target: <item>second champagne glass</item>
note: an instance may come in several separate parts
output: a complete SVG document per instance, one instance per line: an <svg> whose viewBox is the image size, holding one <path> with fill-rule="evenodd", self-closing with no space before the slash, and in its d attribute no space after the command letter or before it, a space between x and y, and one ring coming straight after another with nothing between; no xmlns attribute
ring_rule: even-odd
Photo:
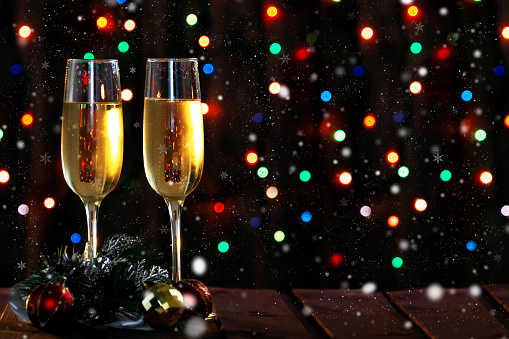
<svg viewBox="0 0 509 339"><path fill-rule="evenodd" d="M88 224L87 230L88 236L88 245L85 250L88 259L91 263L97 252L97 223L99 206L106 195L111 192L118 182L121 171L123 159L123 121L118 61L110 59L106 60L94 60L68 59L67 64L65 82L62 125L61 152L64 177L68 185L82 200L85 206Z"/></svg>
<svg viewBox="0 0 509 339"><path fill-rule="evenodd" d="M177 282L181 280L180 251L180 225L181 213L185 198L193 191L198 184L202 176L204 156L204 140L202 111L197 59L162 59L152 58L147 60L146 69L145 94L143 124L143 148L145 173L149 183L156 192L165 199L168 206L171 222L172 246L172 279Z"/></svg>

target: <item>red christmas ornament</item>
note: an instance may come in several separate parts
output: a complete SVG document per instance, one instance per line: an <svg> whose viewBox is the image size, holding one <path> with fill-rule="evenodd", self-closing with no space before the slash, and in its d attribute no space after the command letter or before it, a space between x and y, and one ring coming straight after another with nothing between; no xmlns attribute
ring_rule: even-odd
<svg viewBox="0 0 509 339"><path fill-rule="evenodd" d="M65 315L67 315L73 310L74 304L74 298L69 289L63 284L53 282L40 285L31 292L26 301L26 308L29 318L34 326L41 327L41 328L55 323Z"/></svg>
<svg viewBox="0 0 509 339"><path fill-rule="evenodd" d="M210 314L215 312L211 294L205 284L195 279L185 279L178 282L175 287L180 291L184 299L185 313L184 315L196 314L207 318Z"/></svg>

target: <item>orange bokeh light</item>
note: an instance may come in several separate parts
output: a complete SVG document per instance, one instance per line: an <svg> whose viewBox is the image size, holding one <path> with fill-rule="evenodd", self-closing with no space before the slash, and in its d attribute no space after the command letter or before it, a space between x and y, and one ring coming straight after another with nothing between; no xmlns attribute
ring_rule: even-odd
<svg viewBox="0 0 509 339"><path fill-rule="evenodd" d="M414 6L410 6L407 11L410 16L414 17L418 14L419 10L418 7Z"/></svg>
<svg viewBox="0 0 509 339"><path fill-rule="evenodd" d="M366 40L368 40L372 38L374 33L373 29L369 27L366 27L362 29L361 34L362 38Z"/></svg>
<svg viewBox="0 0 509 339"><path fill-rule="evenodd" d="M374 127L376 123L376 117L370 114L364 118L363 123L365 127L370 128Z"/></svg>
<svg viewBox="0 0 509 339"><path fill-rule="evenodd" d="M103 18L102 16L97 19L96 23L98 27L98 28L102 29L106 27L108 25L108 21L104 16Z"/></svg>
<svg viewBox="0 0 509 339"><path fill-rule="evenodd" d="M128 31L131 31L135 29L136 25L135 21L130 19L128 20L126 20L124 24L124 28Z"/></svg>
<svg viewBox="0 0 509 339"><path fill-rule="evenodd" d="M34 120L33 115L29 113L27 113L22 116L21 121L22 125L25 125L23 126L28 127L32 125Z"/></svg>
<svg viewBox="0 0 509 339"><path fill-rule="evenodd" d="M502 34L503 38L508 39L509 39L509 26L507 26L502 30Z"/></svg>
<svg viewBox="0 0 509 339"><path fill-rule="evenodd" d="M389 163L394 164L398 162L399 160L399 154L394 151L388 152L386 158Z"/></svg>
<svg viewBox="0 0 509 339"><path fill-rule="evenodd" d="M54 207L55 206L55 202L53 198L49 197L44 200L44 206L48 209L50 209Z"/></svg>
<svg viewBox="0 0 509 339"><path fill-rule="evenodd" d="M399 218L397 216L393 215L388 218L387 223L389 227L393 227L393 228L399 225Z"/></svg>
<svg viewBox="0 0 509 339"><path fill-rule="evenodd" d="M246 162L250 164L256 164L258 161L258 155L254 152L248 152L246 155Z"/></svg>
<svg viewBox="0 0 509 339"><path fill-rule="evenodd" d="M3 171L0 171L0 183L7 183L9 181L10 177L9 173L5 170L1 170Z"/></svg>
<svg viewBox="0 0 509 339"><path fill-rule="evenodd" d="M267 10L266 12L269 17L274 18L278 13L278 9L274 6L270 6Z"/></svg>
<svg viewBox="0 0 509 339"><path fill-rule="evenodd" d="M133 94L131 90L129 89L123 89L121 93L122 100L126 101L130 101L133 97Z"/></svg>
<svg viewBox="0 0 509 339"><path fill-rule="evenodd" d="M414 204L414 208L418 211L422 212L426 210L427 206L427 202L423 199L421 198L419 198L415 200Z"/></svg>
<svg viewBox="0 0 509 339"><path fill-rule="evenodd" d="M491 183L493 179L493 178L492 174L488 171L485 171L480 174L479 178L482 183L486 185Z"/></svg>
<svg viewBox="0 0 509 339"><path fill-rule="evenodd" d="M419 81L415 81L410 84L409 88L412 94L417 94L421 91L422 87L422 86Z"/></svg>
<svg viewBox="0 0 509 339"><path fill-rule="evenodd" d="M281 89L281 85L277 82L272 82L269 86L269 92L274 95L279 93Z"/></svg>
<svg viewBox="0 0 509 339"><path fill-rule="evenodd" d="M208 113L209 111L209 106L205 103L201 103L202 113L204 115Z"/></svg>
<svg viewBox="0 0 509 339"><path fill-rule="evenodd" d="M225 207L223 203L219 202L214 205L214 211L217 213L222 213L224 211Z"/></svg>
<svg viewBox="0 0 509 339"><path fill-rule="evenodd" d="M209 46L210 44L210 38L208 36L204 35L199 38L198 43L202 48L205 48Z"/></svg>
<svg viewBox="0 0 509 339"><path fill-rule="evenodd" d="M268 198L273 199L277 197L278 193L278 191L276 187L275 186L271 186L266 190L266 194Z"/></svg>
<svg viewBox="0 0 509 339"><path fill-rule="evenodd" d="M29 26L25 25L21 27L20 28L18 32L19 34L22 38L28 38L30 36L31 32L31 28Z"/></svg>
<svg viewBox="0 0 509 339"><path fill-rule="evenodd" d="M352 179L352 175L348 172L342 172L339 176L339 182L344 185L347 185L351 183Z"/></svg>

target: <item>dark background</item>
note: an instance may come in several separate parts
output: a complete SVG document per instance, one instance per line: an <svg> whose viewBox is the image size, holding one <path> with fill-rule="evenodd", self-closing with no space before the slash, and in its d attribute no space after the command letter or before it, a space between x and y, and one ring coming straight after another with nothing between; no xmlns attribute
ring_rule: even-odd
<svg viewBox="0 0 509 339"><path fill-rule="evenodd" d="M155 240L155 245L170 258L169 216L163 199L150 188L143 172L142 126L145 61L148 57L199 57L202 98L211 108L205 116L205 169L200 185L186 200L183 216L183 277L195 277L189 265L200 255L208 264L207 274L196 277L211 286L278 288L358 288L367 282L375 282L379 289L416 288L437 282L445 286L462 287L484 282L507 282L509 224L500 207L509 204L508 129L503 123L508 111L507 72L498 77L493 70L498 65L505 66L509 51L509 42L501 37L502 28L509 24L509 4L502 1L412 1L421 10L415 19L407 15L408 1L277 1L220 0L179 2L128 0L122 6L114 0L96 1L8 1L0 1L0 126L5 134L0 141L0 169L10 172L10 181L0 186L0 286L11 286L40 264L39 253L51 254L61 245L73 246L69 236L76 232L86 239L86 219L83 204L64 182L60 158L60 129L65 66L67 58L81 58L90 51L98 58L117 58L120 63L122 88L131 89L135 97L124 105L125 156L119 186L102 202L99 221L99 243L109 234L124 233ZM289 98L268 93L268 85L275 80L289 89ZM345 187L338 182L338 173L352 172L353 182ZM362 27L371 26L376 34L368 42L359 37ZM417 212L412 205L419 196L429 203L426 212ZM362 123L367 113L376 115L376 127L367 130ZM396 150L401 158L395 167L385 160L388 151ZM31 127L22 127L21 116L30 111L36 120ZM18 28L28 24L33 30L28 40L18 37ZM494 175L490 185L480 183L479 174L486 169ZM408 92L410 82L420 80L424 89L415 95ZM255 166L245 161L247 151L255 151L261 159ZM394 230L387 226L387 217L397 215L401 222ZM131 33L122 28L126 19L133 19L138 27ZM474 132L481 127L488 135L482 143L474 140ZM201 48L197 41L202 34L211 37L210 47ZM279 189L277 199L268 199L265 192L270 185ZM104 15L110 23L106 29L98 29L96 19ZM337 129L346 131L346 141L338 142L332 137ZM452 180L443 183L439 175L444 168L452 172ZM47 210L42 203L47 196L55 199L56 207ZM268 47L276 41L283 47L278 55L271 54ZM260 166L266 166L270 174L262 180L255 173ZM185 17L193 12L198 18L198 24L189 27ZM410 169L409 177L400 178L396 170L403 165ZM410 52L412 42L422 43L423 50L417 55ZM272 20L265 10L272 4L280 10ZM403 266L397 270L390 263L395 256L403 258ZM461 99L461 93L468 88L474 96L468 103ZM361 206L371 206L372 214L367 218L360 215ZM277 229L285 232L285 240L279 243L273 239ZM122 54L117 47L120 41L129 42L129 50ZM26 217L17 213L21 203L31 208ZM217 245L226 240L231 249L220 254ZM206 62L215 66L210 76L201 71ZM328 89L333 99L324 103L319 95ZM307 169L312 179L303 183L298 175ZM310 222L303 222L300 215L307 210L313 215ZM352 73L355 66L362 66L365 72L359 78ZM472 239L478 244L474 251L468 251L465 244ZM19 76L10 72L14 63L23 67ZM224 203L225 212L215 213L214 203ZM252 121L256 112L264 114L262 123ZM253 217L262 219L259 228L250 226ZM395 113L404 113L404 122L394 122ZM441 58L444 47L451 55ZM83 240L75 250L83 250ZM424 66L427 76L418 72Z"/></svg>

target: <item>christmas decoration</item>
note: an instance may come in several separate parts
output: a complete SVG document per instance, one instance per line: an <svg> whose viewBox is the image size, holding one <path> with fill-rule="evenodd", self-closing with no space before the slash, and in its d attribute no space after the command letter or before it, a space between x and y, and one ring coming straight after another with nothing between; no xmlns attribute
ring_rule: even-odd
<svg viewBox="0 0 509 339"><path fill-rule="evenodd" d="M74 308L74 298L69 289L63 284L55 282L50 282L48 283L42 284L33 290L28 297L26 301L26 308L28 316L33 325L43 328L47 326L55 325L62 321Z"/></svg>
<svg viewBox="0 0 509 339"><path fill-rule="evenodd" d="M142 307L141 308L145 322L155 329L161 329L173 327L175 325L180 321L184 312L184 300L182 294L173 286L169 284L156 284L150 287L146 285L146 290L143 295L145 295L141 303Z"/></svg>
<svg viewBox="0 0 509 339"><path fill-rule="evenodd" d="M180 281L174 286L180 291L181 295L182 294L185 307L186 315L199 315L204 317L208 317L212 313L214 313L214 307L211 294L205 284L195 279L184 279Z"/></svg>

